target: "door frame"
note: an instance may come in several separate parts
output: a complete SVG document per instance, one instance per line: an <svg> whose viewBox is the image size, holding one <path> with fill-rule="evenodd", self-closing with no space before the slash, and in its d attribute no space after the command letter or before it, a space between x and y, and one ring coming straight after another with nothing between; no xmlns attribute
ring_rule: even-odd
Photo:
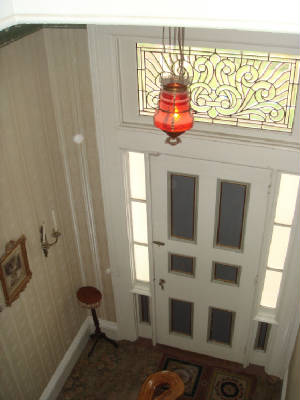
<svg viewBox="0 0 300 400"><path fill-rule="evenodd" d="M159 40L161 32L156 28L115 27L88 26L88 37L97 139L104 206L114 294L119 335L120 339L135 340L137 336L134 304L130 268L129 244L128 240L124 182L123 151L142 151L149 157L165 154L272 169L274 184L280 171L299 174L299 148L289 141L277 143L269 143L232 136L218 135L212 132L210 138L207 134L191 135L184 137L181 145L172 147L164 144L164 135L148 125L124 122L122 106L118 38L131 36L139 38L141 31L146 32L149 37ZM269 349L264 358L267 372L276 376L283 377L291 357L299 324L299 273L298 269L300 248L299 240L294 240L289 257L288 276L286 275L281 297L283 301L278 314L279 323L270 338ZM232 43L232 49L246 45L233 42L238 35L221 30L213 33L214 39L223 43L226 36L228 47ZM257 33L253 34L249 33L251 44L255 40L268 46L275 46L276 39L271 39L270 35ZM266 227L267 236L263 248L261 257L262 261L269 243L272 221L270 212ZM289 41L289 35L284 35L282 50L294 47L294 38ZM271 188L269 209L273 211L276 192L275 184ZM294 234L299 236L299 218ZM265 266L260 264L261 276L264 276ZM211 30L206 30L206 38L211 34ZM151 286L151 294L155 297L155 290ZM248 360L251 361L251 355L248 351ZM152 241L151 232L148 241ZM155 333L153 339L155 344Z"/></svg>

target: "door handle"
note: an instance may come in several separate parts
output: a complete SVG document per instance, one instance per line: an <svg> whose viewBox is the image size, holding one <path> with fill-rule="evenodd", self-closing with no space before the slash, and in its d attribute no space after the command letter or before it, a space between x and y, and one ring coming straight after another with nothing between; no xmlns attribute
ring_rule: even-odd
<svg viewBox="0 0 300 400"><path fill-rule="evenodd" d="M164 242L158 241L153 241L152 243L157 245L159 246L163 246L166 244Z"/></svg>
<svg viewBox="0 0 300 400"><path fill-rule="evenodd" d="M164 284L167 282L163 279L160 279L159 282L159 284L162 290L164 290Z"/></svg>

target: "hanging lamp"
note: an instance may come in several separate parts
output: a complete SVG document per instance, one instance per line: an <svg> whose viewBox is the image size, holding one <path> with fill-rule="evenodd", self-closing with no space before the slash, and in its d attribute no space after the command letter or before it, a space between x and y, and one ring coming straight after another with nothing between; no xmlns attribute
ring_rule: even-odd
<svg viewBox="0 0 300 400"><path fill-rule="evenodd" d="M160 91L158 107L154 115L154 125L165 132L169 136L165 142L171 145L175 145L181 142L179 136L193 127L193 115L190 108L190 102L189 89L190 81L188 77L186 76L183 64L184 62L184 28L174 28L174 43L176 38L178 39L179 55L179 64L178 71L175 71L175 63L172 65L171 72L163 72L161 75L161 89ZM169 28L169 42L171 48L171 41L172 35L171 28ZM165 53L164 34L164 29L163 31L163 43L164 51Z"/></svg>

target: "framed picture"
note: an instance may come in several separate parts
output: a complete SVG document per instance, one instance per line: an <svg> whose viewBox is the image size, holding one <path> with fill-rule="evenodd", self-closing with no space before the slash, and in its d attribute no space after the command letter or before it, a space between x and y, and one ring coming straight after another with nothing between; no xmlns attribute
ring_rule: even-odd
<svg viewBox="0 0 300 400"><path fill-rule="evenodd" d="M30 272L28 261L25 243L26 239L23 234L17 241L10 241L6 246L5 250L5 254L1 257L0 262L0 278L3 289L5 300L7 305L9 306L19 297L20 293L24 290L32 275L31 270Z"/></svg>

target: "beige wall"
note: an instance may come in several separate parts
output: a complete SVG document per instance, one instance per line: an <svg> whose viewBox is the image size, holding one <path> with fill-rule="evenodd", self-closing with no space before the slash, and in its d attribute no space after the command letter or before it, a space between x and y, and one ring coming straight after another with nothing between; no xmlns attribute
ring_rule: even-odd
<svg viewBox="0 0 300 400"><path fill-rule="evenodd" d="M71 136L80 130L86 137L88 164L96 226L96 236L102 273L98 271L103 283L104 299L101 314L104 319L115 320L115 314L110 276L102 272L109 266L94 126L87 47L86 30L53 29L37 32L0 49L0 190L1 196L0 219L0 244L2 253L7 242L25 234L30 267L33 275L27 287L15 302L0 313L0 398L5 400L38 399L86 317L86 312L77 306L76 291L83 283L82 276L86 275L86 283L95 285L96 280L91 247L89 239L83 188L80 181L79 154ZM51 209L56 211L59 228L63 234L57 245L50 249L48 258L43 257L39 240L39 225L45 220L48 236L52 228ZM73 195L83 270L81 272L70 204L70 190ZM62 140L66 146L66 159L62 151ZM66 179L66 167L70 177L69 188ZM3 303L3 294L0 288L0 303ZM75 102L74 89L79 84Z"/></svg>
<svg viewBox="0 0 300 400"><path fill-rule="evenodd" d="M300 399L300 336L298 331L298 335L296 341L295 347L292 358L290 364L288 377L288 381L286 395L286 400L296 400Z"/></svg>
<svg viewBox="0 0 300 400"><path fill-rule="evenodd" d="M65 154L70 170L70 181L79 231L81 252L86 275L87 284L94 285L96 280L95 274L96 270L101 279L103 292L103 302L100 312L101 317L107 320L115 321L115 312L111 278L105 271L110 268L109 261L99 169L99 163L96 139L89 60L87 36L87 31L83 29L47 29L43 30L49 70L50 85L58 131L61 139L65 146ZM81 176L79 148L73 141L73 135L84 134L88 167L88 172L95 223L95 231L97 242L99 260L101 268L97 270L93 256L93 247L90 242L88 221Z"/></svg>

